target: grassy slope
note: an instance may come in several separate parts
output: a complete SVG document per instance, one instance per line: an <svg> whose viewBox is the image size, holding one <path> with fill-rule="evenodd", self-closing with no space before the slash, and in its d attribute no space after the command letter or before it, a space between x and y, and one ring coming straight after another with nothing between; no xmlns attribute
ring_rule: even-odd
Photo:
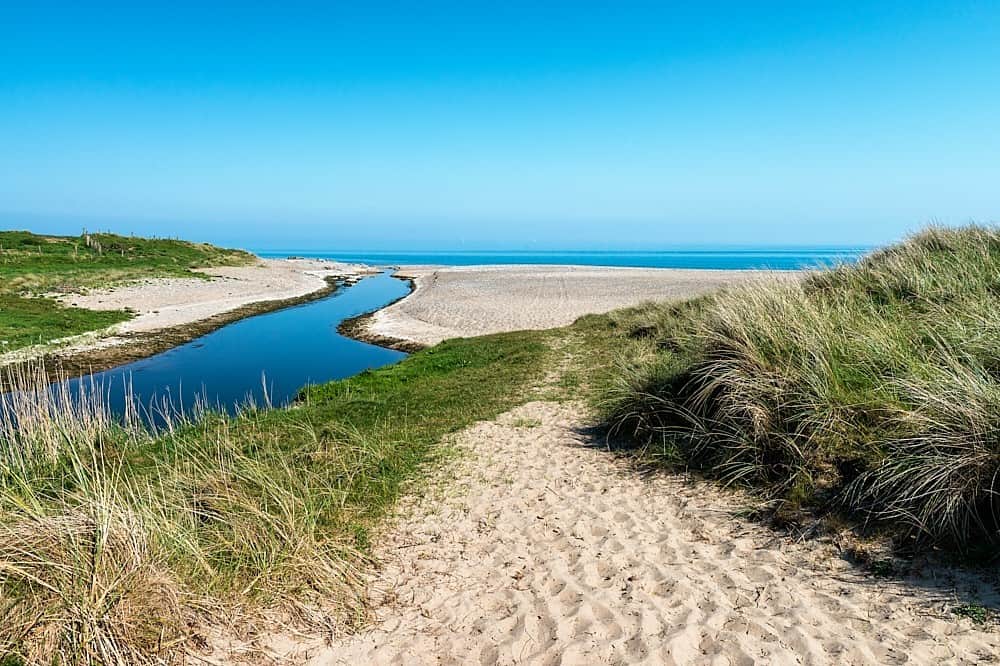
<svg viewBox="0 0 1000 666"><path fill-rule="evenodd" d="M52 299L32 297L39 294L63 291L74 291L152 276L192 276L190 268L248 263L253 258L244 252L182 241L125 237L108 234L92 234L89 246L83 237L64 237L42 236L20 231L2 231L0 235L0 353L22 347L106 327L129 318L128 312L101 312L63 307Z"/></svg>
<svg viewBox="0 0 1000 666"><path fill-rule="evenodd" d="M609 332L617 331L628 348L627 360L607 398L609 424L636 438L664 462L697 468L728 482L762 487L785 510L803 506L823 512L834 509L877 521L894 533L911 537L917 545L935 542L964 549L993 548L1000 535L998 489L1000 470L1000 286L1000 232L972 227L958 230L931 229L902 244L871 255L856 266L764 286L756 286L673 306L655 306L619 313L608 319Z"/></svg>
<svg viewBox="0 0 1000 666"><path fill-rule="evenodd" d="M393 504L405 482L415 480L425 465L444 451L436 445L444 435L481 419L489 419L523 401L547 365L549 333L517 333L448 342L417 354L399 364L307 390L299 407L249 413L237 418L207 417L154 440L135 428L116 428L97 416L72 419L56 408L34 429L0 432L0 559L0 608L6 620L0 628L0 654L11 651L32 664L59 655L65 662L146 663L188 632L187 624L214 612L253 618L257 609L278 607L307 621L349 623L362 611L356 573L368 550L370 530Z"/></svg>

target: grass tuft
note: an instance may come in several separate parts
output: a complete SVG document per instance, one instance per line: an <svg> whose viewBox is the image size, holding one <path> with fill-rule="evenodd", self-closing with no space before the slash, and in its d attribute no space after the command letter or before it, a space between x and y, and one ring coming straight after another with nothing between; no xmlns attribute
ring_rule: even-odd
<svg viewBox="0 0 1000 666"><path fill-rule="evenodd" d="M966 618L978 625L985 625L993 618L994 614L990 609L980 604L961 604L951 608L951 612L957 616Z"/></svg>
<svg viewBox="0 0 1000 666"><path fill-rule="evenodd" d="M44 369L9 371L3 381L14 390L0 396L0 613L0 660L15 663L148 664L179 659L203 645L219 623L239 629L277 622L326 633L351 630L366 618L366 598L361 573L369 563L372 537L400 494L439 456L438 443L445 434L499 414L525 401L549 354L544 332L452 341L413 356L396 365L303 391L302 402L286 410L246 409L237 417L206 413L195 419L169 412L170 420L156 433L147 429L137 408L121 419L111 418L98 385L71 392L66 382L46 386Z"/></svg>
<svg viewBox="0 0 1000 666"><path fill-rule="evenodd" d="M1000 231L976 226L958 229L931 228L898 245L871 254L857 263L797 277L781 276L682 304L652 305L612 315L624 342L619 368L601 403L610 428L630 436L663 459L711 474L726 482L760 488L783 508L841 509L888 527L920 544L946 545L964 551L1000 542L1000 311L995 305L1000 289Z"/></svg>

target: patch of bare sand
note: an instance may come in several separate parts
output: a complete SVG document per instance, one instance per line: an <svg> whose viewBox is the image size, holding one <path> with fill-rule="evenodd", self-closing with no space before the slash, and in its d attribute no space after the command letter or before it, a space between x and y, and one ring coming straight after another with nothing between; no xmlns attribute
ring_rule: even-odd
<svg viewBox="0 0 1000 666"><path fill-rule="evenodd" d="M367 322L367 333L372 336L430 345L449 338L464 337L507 331L552 328L567 325L584 314L602 313L652 300L670 300L697 296L731 284L772 274L760 271L651 269L574 266L475 266L471 267L404 267L396 275L412 278L416 287L413 293L397 303L374 314Z"/></svg>
<svg viewBox="0 0 1000 666"><path fill-rule="evenodd" d="M995 590L976 579L950 580L943 571L905 584L868 578L836 555L832 545L811 541L796 543L762 526L734 517L735 497L712 486L665 474L642 479L631 467L599 448L580 429L584 416L580 407L537 401L460 434L457 443L467 451L462 463L440 472L457 476L440 485L438 496L406 501L377 552L384 566L374 579L376 620L368 630L327 645L295 641L272 643L270 654L309 664L802 664L983 663L1000 655L1000 636L947 613L956 584L967 593L973 586L988 604L997 602Z"/></svg>
<svg viewBox="0 0 1000 666"><path fill-rule="evenodd" d="M264 259L251 266L205 268L197 271L213 278L208 280L193 278L154 278L101 290L63 296L60 300L65 304L93 310L113 310L130 309L137 313L135 317L119 325L116 330L123 333L146 332L188 324L254 303L285 300L300 297L324 288L328 278L348 278L373 273L373 269L364 266L309 259Z"/></svg>

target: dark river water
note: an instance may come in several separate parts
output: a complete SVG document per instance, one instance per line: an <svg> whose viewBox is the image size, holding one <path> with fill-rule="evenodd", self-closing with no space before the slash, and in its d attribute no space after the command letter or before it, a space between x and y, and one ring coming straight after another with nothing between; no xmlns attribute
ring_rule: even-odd
<svg viewBox="0 0 1000 666"><path fill-rule="evenodd" d="M335 293L322 299L237 321L202 337L157 355L99 373L72 380L72 388L100 386L113 412L122 414L129 384L136 399L148 412L150 405L158 405L154 411L161 411L166 401L174 411L182 409L189 413L198 400L210 408L233 412L249 400L262 406L269 402L276 406L287 404L303 386L348 377L363 371L400 361L407 354L347 338L336 331L343 320L381 308L409 292L409 285L386 272L363 279L353 286L339 288Z"/></svg>

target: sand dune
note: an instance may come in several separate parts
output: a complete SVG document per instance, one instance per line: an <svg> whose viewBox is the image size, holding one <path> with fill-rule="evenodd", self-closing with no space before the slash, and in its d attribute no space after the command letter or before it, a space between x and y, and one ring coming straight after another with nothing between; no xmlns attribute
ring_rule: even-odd
<svg viewBox="0 0 1000 666"><path fill-rule="evenodd" d="M284 645L292 662L315 664L894 664L980 663L1000 655L1000 633L982 630L946 611L955 601L954 589L996 597L988 583L970 578L951 580L944 571L906 584L868 577L836 555L833 546L812 540L799 543L762 526L734 517L735 497L712 486L662 474L645 479L581 434L582 409L571 405L535 402L462 433L457 443L468 452L457 472L451 466L435 498L411 501L400 513L378 552L384 566L374 580L377 621L366 631L326 646Z"/></svg>
<svg viewBox="0 0 1000 666"><path fill-rule="evenodd" d="M573 266L480 266L476 267L405 267L398 272L399 276L413 278L417 288L410 296L372 316L367 323L367 332L372 336L430 345L446 339L507 331L551 328L570 324L584 314L601 313L647 301L686 298L705 293L736 282L765 274L759 271L644 269Z"/></svg>

